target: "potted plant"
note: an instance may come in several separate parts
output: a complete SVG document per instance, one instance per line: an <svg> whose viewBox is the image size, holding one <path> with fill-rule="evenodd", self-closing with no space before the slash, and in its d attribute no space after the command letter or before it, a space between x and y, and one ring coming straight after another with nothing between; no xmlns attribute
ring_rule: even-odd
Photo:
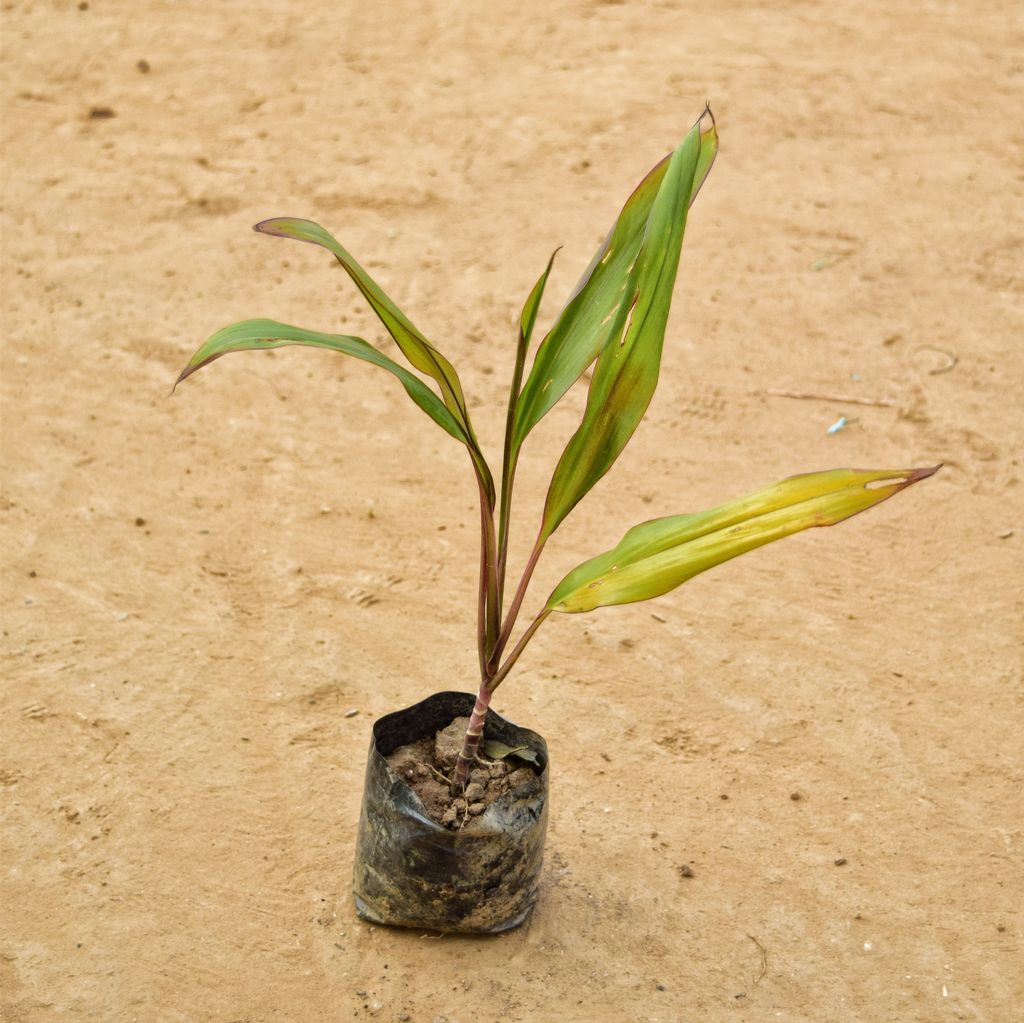
<svg viewBox="0 0 1024 1023"><path fill-rule="evenodd" d="M653 396L688 210L710 170L719 144L714 119L707 108L676 150L657 163L627 200L616 222L524 371L551 260L524 302L515 350L501 466L497 481L474 431L460 378L454 367L326 230L310 221L280 217L256 225L257 232L318 244L333 254L381 320L415 374L358 337L325 333L263 319L239 322L214 333L189 360L177 382L228 352L302 345L334 350L378 366L398 378L410 397L433 422L466 448L479 495L480 539L477 640L480 680L476 693L443 693L376 721L373 730L357 853L355 892L357 909L366 920L446 930L498 931L522 922L534 903L546 820L547 750L542 737L505 721L490 709L491 699L541 625L553 614L570 614L656 597L729 558L810 527L831 525L865 510L934 473L938 467L891 470L838 469L795 476L709 511L655 519L630 528L614 548L585 561L564 577L518 637L515 629L533 572L549 540L572 509L610 468L636 429ZM555 465L534 547L513 587L508 562L514 481L523 446L533 428L593 363L584 417Z"/></svg>

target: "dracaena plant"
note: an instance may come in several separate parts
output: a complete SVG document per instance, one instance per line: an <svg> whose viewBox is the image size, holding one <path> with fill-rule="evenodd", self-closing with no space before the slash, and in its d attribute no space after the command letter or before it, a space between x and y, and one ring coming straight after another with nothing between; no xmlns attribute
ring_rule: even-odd
<svg viewBox="0 0 1024 1023"><path fill-rule="evenodd" d="M711 111L707 108L676 150L657 163L636 188L536 352L524 383L525 366L551 262L534 285L521 312L513 365L500 474L497 482L474 431L460 378L451 362L422 334L346 249L324 228L306 219L278 218L256 224L257 232L319 245L333 254L373 309L417 376L359 337L320 332L265 319L245 320L214 333L189 360L177 382L228 352L302 345L337 351L383 368L398 378L413 401L446 433L466 447L479 493L481 528L477 639L480 674L479 691L451 781L454 791L463 786L476 759L490 700L542 623L553 613L570 614L657 597L714 566L760 546L811 527L831 525L875 505L933 473L938 468L879 470L838 469L795 476L710 511L664 517L632 527L614 548L580 564L561 580L514 645L509 646L531 577L546 544L568 514L615 462L645 414L655 389L688 210L710 170L719 144ZM514 588L507 586L510 525L516 468L530 432L593 363L584 417L555 465L534 545Z"/></svg>

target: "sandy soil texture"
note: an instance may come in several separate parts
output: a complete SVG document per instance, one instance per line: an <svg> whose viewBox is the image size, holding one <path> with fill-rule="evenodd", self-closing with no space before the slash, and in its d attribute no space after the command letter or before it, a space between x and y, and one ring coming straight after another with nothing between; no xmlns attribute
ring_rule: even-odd
<svg viewBox="0 0 1024 1023"><path fill-rule="evenodd" d="M0 708L0 1018L6 1023L65 1021L528 1023L1020 1020L1024 999L1024 700L1022 164L1021 12L1010 2L698 4L553 0L544 3L96 0L3 2L2 704ZM795 472L820 468L946 464L940 474L863 517L750 554L652 603L549 621L495 701L499 712L546 735L552 758L551 825L540 906L527 928L487 941L379 929L356 922L350 898L351 859L371 720L441 689L474 689L477 498L465 454L375 369L309 349L231 356L168 393L187 356L217 327L253 315L359 335L394 351L344 274L323 251L250 231L265 216L311 216L332 230L460 369L480 438L497 459L518 309L556 244L561 246L540 323L549 324L634 184L684 133L709 97L723 137L719 160L691 215L658 393L632 446L554 538L525 605L530 614L565 571L647 517L703 509ZM551 468L583 409L581 388L529 438L518 486L514 565L526 556Z"/></svg>

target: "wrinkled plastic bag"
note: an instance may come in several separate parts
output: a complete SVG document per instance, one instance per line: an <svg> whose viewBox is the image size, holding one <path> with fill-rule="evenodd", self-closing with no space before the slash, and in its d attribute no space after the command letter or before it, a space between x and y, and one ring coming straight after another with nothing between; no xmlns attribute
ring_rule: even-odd
<svg viewBox="0 0 1024 1023"><path fill-rule="evenodd" d="M377 720L373 725L355 859L354 892L357 915L370 922L449 932L496 933L522 925L535 905L547 822L548 754L544 738L489 711L483 736L513 747L527 747L537 754L537 783L509 791L459 831L450 831L430 817L416 792L392 771L385 757L400 747L432 735L458 717L470 715L476 697L470 693L444 692Z"/></svg>

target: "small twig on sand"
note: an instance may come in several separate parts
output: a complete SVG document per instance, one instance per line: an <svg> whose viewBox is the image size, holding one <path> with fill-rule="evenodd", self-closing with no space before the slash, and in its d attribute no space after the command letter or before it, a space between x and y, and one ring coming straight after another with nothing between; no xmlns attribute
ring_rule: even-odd
<svg viewBox="0 0 1024 1023"><path fill-rule="evenodd" d="M927 370L929 375L939 375L951 371L958 363L958 357L954 354L942 348L931 345L921 345L916 348L914 352L919 352L924 351L936 353L942 356L946 359L946 363L931 369Z"/></svg>
<svg viewBox="0 0 1024 1023"><path fill-rule="evenodd" d="M894 407L897 403L894 399L886 398L877 399L854 396L806 392L783 389L770 388L760 392L768 396L789 398L801 400L813 400L878 407Z"/></svg>
<svg viewBox="0 0 1024 1023"><path fill-rule="evenodd" d="M760 952L761 959L759 972L753 981L755 985L759 983L762 978L766 975L767 969L767 952L763 945L752 935L748 933L747 937L756 945Z"/></svg>

